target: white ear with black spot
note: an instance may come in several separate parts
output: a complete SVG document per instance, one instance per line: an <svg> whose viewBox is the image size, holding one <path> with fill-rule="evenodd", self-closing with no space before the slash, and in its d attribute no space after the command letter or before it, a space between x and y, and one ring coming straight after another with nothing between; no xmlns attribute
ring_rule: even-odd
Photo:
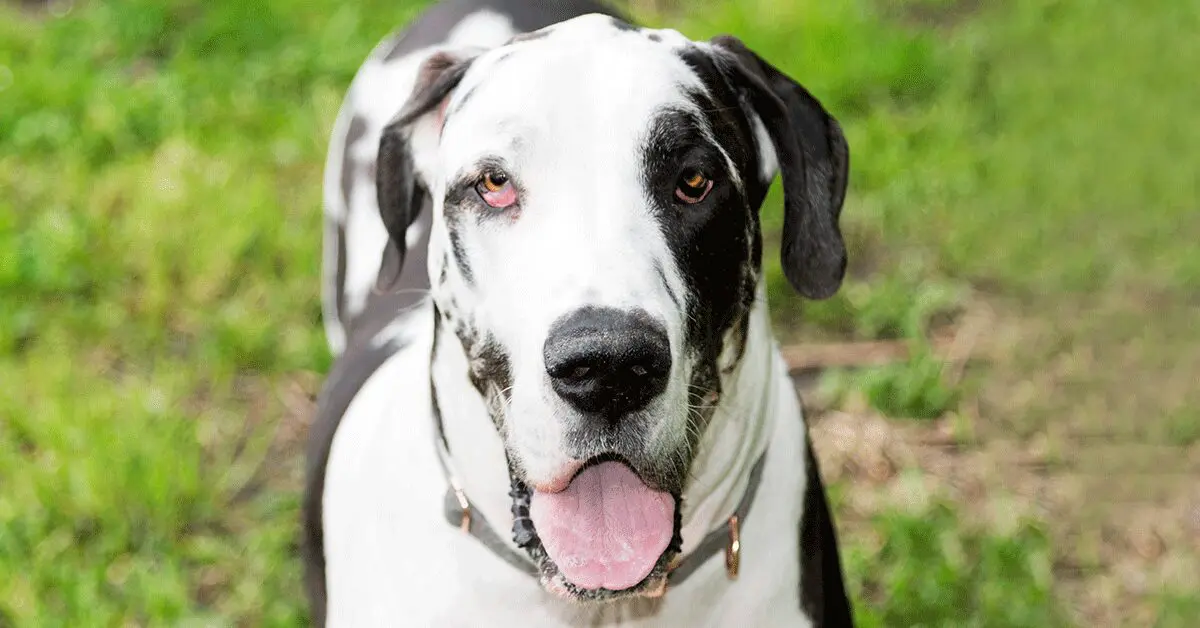
<svg viewBox="0 0 1200 628"><path fill-rule="evenodd" d="M783 181L785 200L781 253L783 272L796 291L810 299L825 299L838 291L845 273L847 257L839 221L847 184L849 163L848 146L838 123L806 89L761 58L734 36L721 36L711 40L718 65L724 69L761 121L770 140Z"/></svg>
<svg viewBox="0 0 1200 628"><path fill-rule="evenodd" d="M380 215L390 237L384 253L384 263L375 289L382 292L391 292L400 277L406 250L406 233L410 225L416 220L429 189L428 182L434 171L434 162L444 120L445 107L453 90L457 87L479 50L474 48L455 51L441 51L433 54L421 64L412 94L395 118L383 129L377 158L376 191Z"/></svg>

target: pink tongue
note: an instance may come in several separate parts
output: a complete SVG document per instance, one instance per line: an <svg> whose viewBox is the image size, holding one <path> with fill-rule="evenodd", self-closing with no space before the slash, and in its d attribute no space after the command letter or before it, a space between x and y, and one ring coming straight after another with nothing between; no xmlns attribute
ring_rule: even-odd
<svg viewBox="0 0 1200 628"><path fill-rule="evenodd" d="M530 516L545 549L566 579L581 589L607 589L615 591L630 588L642 581L651 571L672 538L674 519L674 499L667 493L650 489L625 464L610 461L594 465L579 473L564 491L557 493L534 492L531 501Z"/></svg>

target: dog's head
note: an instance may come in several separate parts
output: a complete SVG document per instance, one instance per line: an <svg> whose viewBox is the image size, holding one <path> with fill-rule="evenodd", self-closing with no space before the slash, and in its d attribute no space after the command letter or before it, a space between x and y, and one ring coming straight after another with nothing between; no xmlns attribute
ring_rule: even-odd
<svg viewBox="0 0 1200 628"><path fill-rule="evenodd" d="M460 342L471 364L468 377L486 401L506 447L512 477L516 539L539 563L547 588L578 599L604 599L646 591L658 584L679 547L679 502L698 439L721 392L722 373L737 366L761 274L761 234L758 210L775 175L782 172L785 206L781 262L791 285L808 298L825 298L838 290L847 260L838 222L847 176L847 147L837 124L806 90L729 36L698 44L673 31L641 30L604 16L587 16L521 37L498 49L439 51L423 65L414 94L381 138L377 180L380 209L395 253L404 254L405 231L428 194L434 202L429 269L441 333Z"/></svg>

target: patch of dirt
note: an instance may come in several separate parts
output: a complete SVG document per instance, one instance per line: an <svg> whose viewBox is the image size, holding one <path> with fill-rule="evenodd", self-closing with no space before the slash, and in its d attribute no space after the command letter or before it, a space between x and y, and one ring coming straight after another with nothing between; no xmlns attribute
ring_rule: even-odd
<svg viewBox="0 0 1200 628"><path fill-rule="evenodd" d="M1151 626L1156 616L1156 595L1162 591L1200 591L1200 482L1174 482L1159 498L1129 501L1120 509L1095 513L1089 507L1095 478L1064 461L1058 444L1050 436L978 438L979 408L968 403L961 412L931 422L885 419L858 401L838 409L822 408L819 401L808 404L811 436L824 478L845 487L844 500L835 515L840 530L851 538L869 536L871 515L894 509L920 513L934 500L945 500L958 505L960 520L967 526L1003 534L1021 520L1039 521L1050 535L1056 593L1079 626ZM799 386L806 400L816 399L811 380ZM1200 445L1193 445L1188 457L1200 457ZM1109 490L1122 483L1109 478Z"/></svg>

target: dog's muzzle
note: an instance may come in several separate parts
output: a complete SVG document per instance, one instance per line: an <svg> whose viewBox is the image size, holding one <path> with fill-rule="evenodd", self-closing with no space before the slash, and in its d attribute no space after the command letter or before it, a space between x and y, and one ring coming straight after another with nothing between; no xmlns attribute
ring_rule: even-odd
<svg viewBox="0 0 1200 628"><path fill-rule="evenodd" d="M685 557L680 555L680 500L674 497L673 525L671 539L646 576L631 587L620 590L604 588L584 588L566 579L560 568L548 554L531 516L530 507L532 491L513 475L511 492L514 542L526 552L525 556L512 551L480 513L472 511L468 497L454 473L445 440L438 437L439 458L450 485L445 500L446 522L473 536L500 558L518 570L538 579L547 590L565 597L583 600L610 600L638 596L653 598L660 597L671 587L679 586L704 563L723 551L727 577L734 581L740 572L741 527L749 514L755 498L766 459L766 451L761 455L751 470L745 492L735 511L724 524L706 535L693 552ZM592 465L621 464L614 461L604 461Z"/></svg>

